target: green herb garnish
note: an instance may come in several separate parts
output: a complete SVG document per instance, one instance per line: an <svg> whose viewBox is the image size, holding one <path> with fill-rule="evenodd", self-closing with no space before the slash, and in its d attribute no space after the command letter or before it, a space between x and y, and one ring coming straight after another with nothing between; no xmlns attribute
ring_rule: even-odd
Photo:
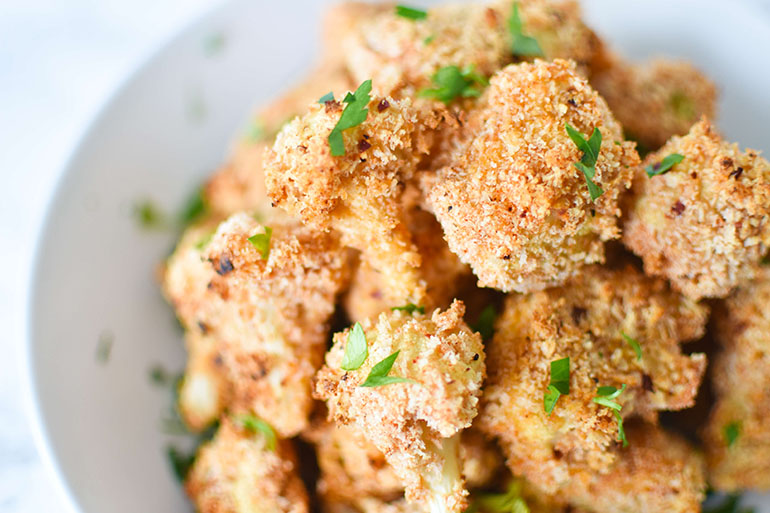
<svg viewBox="0 0 770 513"><path fill-rule="evenodd" d="M428 45L435 40L435 36L436 35L432 34L428 36L423 40L423 44L427 46Z"/></svg>
<svg viewBox="0 0 770 513"><path fill-rule="evenodd" d="M395 12L398 16L409 19L414 20L422 20L427 18L427 12L423 10L402 5L397 5L395 8Z"/></svg>
<svg viewBox="0 0 770 513"><path fill-rule="evenodd" d="M637 361L641 360L642 356L642 351L641 346L638 341L621 331L621 334L624 339L633 349L637 357Z"/></svg>
<svg viewBox="0 0 770 513"><path fill-rule="evenodd" d="M104 331L99 336L96 351L96 358L97 362L103 365L109 362L114 341L114 335L110 332Z"/></svg>
<svg viewBox="0 0 770 513"><path fill-rule="evenodd" d="M682 92L680 91L676 91L671 96L669 102L672 109L677 117L684 120L693 120L696 116L696 109L695 104L692 99Z"/></svg>
<svg viewBox="0 0 770 513"><path fill-rule="evenodd" d="M365 80L357 89L354 93L348 92L343 101L347 104L334 128L332 130L328 137L328 141L330 146L332 156L343 156L345 153L344 141L342 133L345 130L359 125L366 120L368 113L368 104L371 99L370 94L372 87L372 80Z"/></svg>
<svg viewBox="0 0 770 513"><path fill-rule="evenodd" d="M440 69L430 78L436 87L431 89L423 89L418 92L419 97L431 98L449 104L457 98L467 98L480 96L482 90L479 86L483 87L488 85L488 80L474 71L472 66L467 66L461 69L457 66L451 65Z"/></svg>
<svg viewBox="0 0 770 513"><path fill-rule="evenodd" d="M599 155L602 139L602 135L598 128L594 128L593 133L587 141L583 135L568 124L565 124L566 130L570 138L577 147L583 152L583 156L580 162L574 163L574 166L584 174L592 201L594 201L602 195L604 191L597 185L593 181L596 171L595 167Z"/></svg>
<svg viewBox="0 0 770 513"><path fill-rule="evenodd" d="M350 371L356 370L361 367L368 357L368 350L366 336L360 323L356 322L348 335L346 346L341 367L343 370Z"/></svg>
<svg viewBox="0 0 770 513"><path fill-rule="evenodd" d="M482 310L476 322L472 327L472 329L480 334L483 340L487 340L491 339L494 333L494 325L497 314L494 305L490 304Z"/></svg>
<svg viewBox="0 0 770 513"><path fill-rule="evenodd" d="M203 188L199 187L189 198L179 215L180 222L184 228L185 227L202 218L208 211L208 206Z"/></svg>
<svg viewBox="0 0 770 513"><path fill-rule="evenodd" d="M137 222L142 229L161 229L167 227L167 222L165 214L150 200L144 200L134 205L134 215Z"/></svg>
<svg viewBox="0 0 770 513"><path fill-rule="evenodd" d="M731 494L724 496L722 502L714 504L713 501L713 494L709 493L702 508L702 513L755 513L755 509L751 507L745 507L741 506L742 496L737 494Z"/></svg>
<svg viewBox="0 0 770 513"><path fill-rule="evenodd" d="M255 143L265 138L266 136L266 130L263 121L259 118L254 118L250 123L245 133L245 137L247 141L251 143Z"/></svg>
<svg viewBox="0 0 770 513"><path fill-rule="evenodd" d="M560 396L569 394L570 366L570 358L566 357L561 359L550 362L550 382L544 395L544 410L550 416Z"/></svg>
<svg viewBox="0 0 770 513"><path fill-rule="evenodd" d="M319 99L318 102L320 104L325 104L325 103L330 101L334 101L334 95L332 91L330 91Z"/></svg>
<svg viewBox="0 0 770 513"><path fill-rule="evenodd" d="M674 153L667 156L661 161L655 164L651 164L645 167L648 177L658 176L664 174L673 168L674 165L678 164L684 160L684 156L678 153Z"/></svg>
<svg viewBox="0 0 770 513"><path fill-rule="evenodd" d="M522 485L520 481L516 480L512 480L505 493L496 494L494 493L482 494L473 499L472 506L485 513L529 513L529 508L526 502L522 496Z"/></svg>
<svg viewBox="0 0 770 513"><path fill-rule="evenodd" d="M404 311L412 315L416 310L420 314L425 314L425 307L423 306L414 305L413 303L409 303L403 306L393 307L392 306L391 311Z"/></svg>
<svg viewBox="0 0 770 513"><path fill-rule="evenodd" d="M519 3L514 1L513 11L508 20L508 28L512 38L512 43L511 50L514 55L522 57L542 57L544 54L536 39L525 35L523 31L523 23L520 17L519 10Z"/></svg>
<svg viewBox="0 0 770 513"><path fill-rule="evenodd" d="M269 450L274 451L277 445L277 437L275 432L271 426L263 420L253 415L247 414L236 416L235 420L245 429L253 433L260 433L264 437L266 446Z"/></svg>
<svg viewBox="0 0 770 513"><path fill-rule="evenodd" d="M262 259L265 260L268 258L270 250L270 245L272 230L270 227L264 226L264 233L256 234L248 238L249 242L259 251Z"/></svg>
<svg viewBox="0 0 770 513"><path fill-rule="evenodd" d="M741 423L737 421L733 421L726 424L723 428L723 434L728 448L732 446L736 441L740 435L741 427Z"/></svg>
<svg viewBox="0 0 770 513"><path fill-rule="evenodd" d="M364 387L375 387L398 383L414 383L413 380L406 378L388 375L400 351L396 351L384 359L373 366L365 381L359 386Z"/></svg>
<svg viewBox="0 0 770 513"><path fill-rule="evenodd" d="M174 474L180 482L184 482L194 462L196 453L195 451L187 452L181 450L173 446L167 446L166 453L169 461L173 470Z"/></svg>
<svg viewBox="0 0 770 513"><path fill-rule="evenodd" d="M597 397L593 397L593 402L600 405L611 409L618 423L618 440L622 442L624 447L628 446L628 442L625 435L623 424L623 420L620 414L622 407L621 405L614 401L626 388L626 384L622 384L622 388L618 389L612 386L602 386L597 389Z"/></svg>
<svg viewBox="0 0 770 513"><path fill-rule="evenodd" d="M211 57L216 55L222 52L225 46L226 42L226 38L225 34L221 32L217 32L208 36L204 41L204 50L207 56Z"/></svg>

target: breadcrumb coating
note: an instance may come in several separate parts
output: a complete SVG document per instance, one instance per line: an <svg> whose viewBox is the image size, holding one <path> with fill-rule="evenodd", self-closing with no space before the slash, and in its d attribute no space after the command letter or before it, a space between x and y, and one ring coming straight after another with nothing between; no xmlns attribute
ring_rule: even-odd
<svg viewBox="0 0 770 513"><path fill-rule="evenodd" d="M298 464L290 441L279 441L274 451L270 449L262 435L246 431L227 418L223 418L214 439L201 447L186 482L186 490L200 513L307 513L309 509L307 493L297 472Z"/></svg>
<svg viewBox="0 0 770 513"><path fill-rule="evenodd" d="M197 329L190 329L185 331L185 344L188 355L184 376L179 389L178 405L180 414L186 425L193 431L198 432L203 430L217 419L230 401L231 391L231 385L222 366L219 356L219 350L216 340Z"/></svg>
<svg viewBox="0 0 770 513"><path fill-rule="evenodd" d="M392 8L363 19L349 31L342 44L348 70L358 82L371 78L377 90L384 94L391 94L401 97L405 94L413 94L423 88L431 86L431 78L439 69L449 66L467 67L487 78L516 58L512 51L512 36L507 25L515 3L507 0L493 2L487 5L470 3L439 6L429 9L426 19L413 20L398 16ZM519 14L527 34L537 40L546 59L563 58L573 59L582 65L590 61L598 46L597 38L581 21L578 3L570 1L524 0L519 2Z"/></svg>
<svg viewBox="0 0 770 513"><path fill-rule="evenodd" d="M610 512L619 513L659 512L676 513L700 513L706 490L706 472L703 457L684 440L651 424L633 423L626 428L629 446L623 450L612 467L605 473L592 473L579 480L575 479L560 495L578 507L598 513Z"/></svg>
<svg viewBox="0 0 770 513"><path fill-rule="evenodd" d="M409 233L399 199L403 181L409 179L415 170L420 142L414 138L416 117L409 101L374 96L368 105L368 117L362 124L344 131L345 156L335 157L331 155L328 139L344 108L343 103L336 101L313 105L306 115L290 123L279 135L269 156L266 171L267 190L273 202L316 230L336 229L341 235L343 243L361 251L365 262L384 276L391 295L398 298L400 303L411 302L421 305L425 297L424 285L417 271L421 261Z"/></svg>
<svg viewBox="0 0 770 513"><path fill-rule="evenodd" d="M715 489L732 492L743 489L770 490L770 433L767 428L767 420L770 416L770 376L767 371L770 366L770 314L767 307L770 303L770 271L766 268L760 271L752 283L740 288L715 311L716 336L722 347L714 362L711 379L717 398L703 434L709 468L709 481ZM735 439L730 445L726 431L731 425L735 426Z"/></svg>
<svg viewBox="0 0 770 513"><path fill-rule="evenodd" d="M204 187L204 194L207 206L214 216L224 218L236 212L254 210L266 203L267 197L264 180L264 164L265 154L269 146L266 142L248 137L241 137L235 143L231 153L225 163L209 178Z"/></svg>
<svg viewBox="0 0 770 513"><path fill-rule="evenodd" d="M496 322L494 338L488 348L489 375L484 394L480 426L487 434L500 438L513 474L524 476L549 494L591 474L607 471L622 452L618 447L618 424L611 409L593 402L599 386L628 387L614 400L622 406L621 417L641 416L653 422L659 410L676 410L692 406L706 365L705 354L683 355L679 344L703 336L708 312L706 308L671 291L663 280L649 279L630 267L613 271L592 265L560 287L526 295L512 295L507 298L502 314ZM569 394L560 396L550 416L544 410L544 396L551 378L550 362L570 357ZM638 358L632 345L624 339L623 332L641 345L642 357Z"/></svg>
<svg viewBox="0 0 770 513"><path fill-rule="evenodd" d="M450 249L471 266L481 286L525 292L561 284L588 264L604 260L603 242L618 237L618 196L631 183L632 169L639 161L632 143L624 142L620 128L603 100L576 71L574 63L562 60L548 63L538 60L533 64L510 65L493 77L488 92L488 104L482 115L485 121L464 153L429 182L427 201L442 226ZM586 136L596 127L602 132L603 140L593 181L604 189L604 194L592 203L585 178L573 163L581 161L582 153L570 139L564 127L568 123Z"/></svg>
<svg viewBox="0 0 770 513"><path fill-rule="evenodd" d="M441 511L461 512L466 506L464 485L458 465L458 433L470 425L477 412L477 406L485 373L483 348L479 334L471 332L462 320L464 305L457 301L445 312L435 310L432 315L410 314L400 311L381 314L377 320L365 320L361 323L367 340L369 354L365 363L355 371L343 371L341 367L349 330L334 334L334 344L327 354L325 365L316 375L315 397L326 401L330 416L339 424L353 424L385 457L405 486L407 499L412 502L421 502ZM396 351L400 351L389 375L411 379L415 383L400 383L369 388L360 386L375 365Z"/></svg>
<svg viewBox="0 0 770 513"><path fill-rule="evenodd" d="M363 497L370 497L390 502L404 495L404 486L382 453L353 424L339 425L324 420L317 422L304 436L315 444L321 473L317 489L325 502L343 502L354 504ZM498 448L475 429L470 428L462 431L460 442L459 454L462 465L462 473L470 489L492 485L503 462Z"/></svg>
<svg viewBox="0 0 770 513"><path fill-rule="evenodd" d="M718 135L708 120L702 118L686 136L673 138L657 152L650 154L636 171L632 195L624 209L623 243L644 261L645 273L666 277L681 292L691 298L724 297L735 287L754 278L770 242L770 166L755 150L742 152L737 145L726 142ZM665 174L648 178L643 167L659 165L662 159L674 153L684 156L684 160Z"/></svg>
<svg viewBox="0 0 770 513"><path fill-rule="evenodd" d="M328 321L334 310L335 298L349 275L347 254L333 235L314 232L274 212L266 222L273 229L268 257L266 261L248 238L264 231L264 226L248 215L241 213L234 215L220 225L210 241L201 249L194 248L174 255L170 260L164 286L168 296L186 325L196 326L217 344L215 361L220 364L232 389L231 411L251 412L270 421L281 436L294 436L306 427L312 403L310 380L322 361L328 330Z"/></svg>
<svg viewBox="0 0 770 513"><path fill-rule="evenodd" d="M694 123L703 116L713 118L716 107L717 92L715 84L690 63L685 61L661 58L638 64L631 64L614 57L611 65L602 72L592 75L591 83L605 99L627 135L633 138L649 149L657 149L673 136L686 134Z"/></svg>

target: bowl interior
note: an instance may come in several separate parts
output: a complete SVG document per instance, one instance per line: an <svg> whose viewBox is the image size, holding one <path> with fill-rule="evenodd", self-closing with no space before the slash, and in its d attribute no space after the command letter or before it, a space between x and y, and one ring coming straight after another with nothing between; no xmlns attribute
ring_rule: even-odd
<svg viewBox="0 0 770 513"><path fill-rule="evenodd" d="M167 213L177 212L193 190L221 161L232 135L245 125L253 103L269 98L307 70L316 51L320 18L325 2L298 0L291 2L261 2L232 0L175 38L126 83L101 113L83 139L60 182L40 236L30 304L29 377L42 450L83 512L190 511L165 457L165 446L176 437L163 431L162 420L171 405L168 391L154 386L147 373L157 363L175 372L183 368L184 356L181 333L172 312L161 298L155 279L156 267L174 246L174 232L142 230L132 214L137 201L150 200ZM770 118L770 99L764 90L770 81L765 52L770 46L770 31L764 18L742 6L713 2L652 0L642 3L591 0L584 3L589 22L616 48L633 59L662 54L688 58L711 76L722 90L718 126L729 138L756 149L770 148L764 122ZM102 351L108 344L112 348L107 361Z"/></svg>

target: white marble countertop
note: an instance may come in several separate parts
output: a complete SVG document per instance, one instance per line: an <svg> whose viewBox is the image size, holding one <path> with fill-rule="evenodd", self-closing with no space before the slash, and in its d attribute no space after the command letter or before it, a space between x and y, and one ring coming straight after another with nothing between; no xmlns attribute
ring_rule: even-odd
<svg viewBox="0 0 770 513"><path fill-rule="evenodd" d="M0 177L4 186L3 198L0 202L0 281L0 325L4 328L0 348L5 357L0 359L0 513L67 512L37 454L24 413L18 365L24 333L24 309L27 299L27 282L32 260L34 242L43 212L63 163L88 122L116 86L163 41L220 0L51 0L3 0L0 15ZM770 16L770 0L743 0L761 3Z"/></svg>

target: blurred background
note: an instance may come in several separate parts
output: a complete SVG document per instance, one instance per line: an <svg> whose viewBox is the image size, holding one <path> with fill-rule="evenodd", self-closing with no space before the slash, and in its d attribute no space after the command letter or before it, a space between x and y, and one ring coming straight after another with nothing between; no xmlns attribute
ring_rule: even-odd
<svg viewBox="0 0 770 513"><path fill-rule="evenodd" d="M224 0L0 0L0 177L4 192L0 201L0 293L0 494L0 513L61 512L72 513L66 509L37 455L25 414L20 379L20 352L25 336L25 310L29 277L37 232L58 176L79 138L99 108L130 73L176 32ZM770 17L770 0L741 0L760 4Z"/></svg>

